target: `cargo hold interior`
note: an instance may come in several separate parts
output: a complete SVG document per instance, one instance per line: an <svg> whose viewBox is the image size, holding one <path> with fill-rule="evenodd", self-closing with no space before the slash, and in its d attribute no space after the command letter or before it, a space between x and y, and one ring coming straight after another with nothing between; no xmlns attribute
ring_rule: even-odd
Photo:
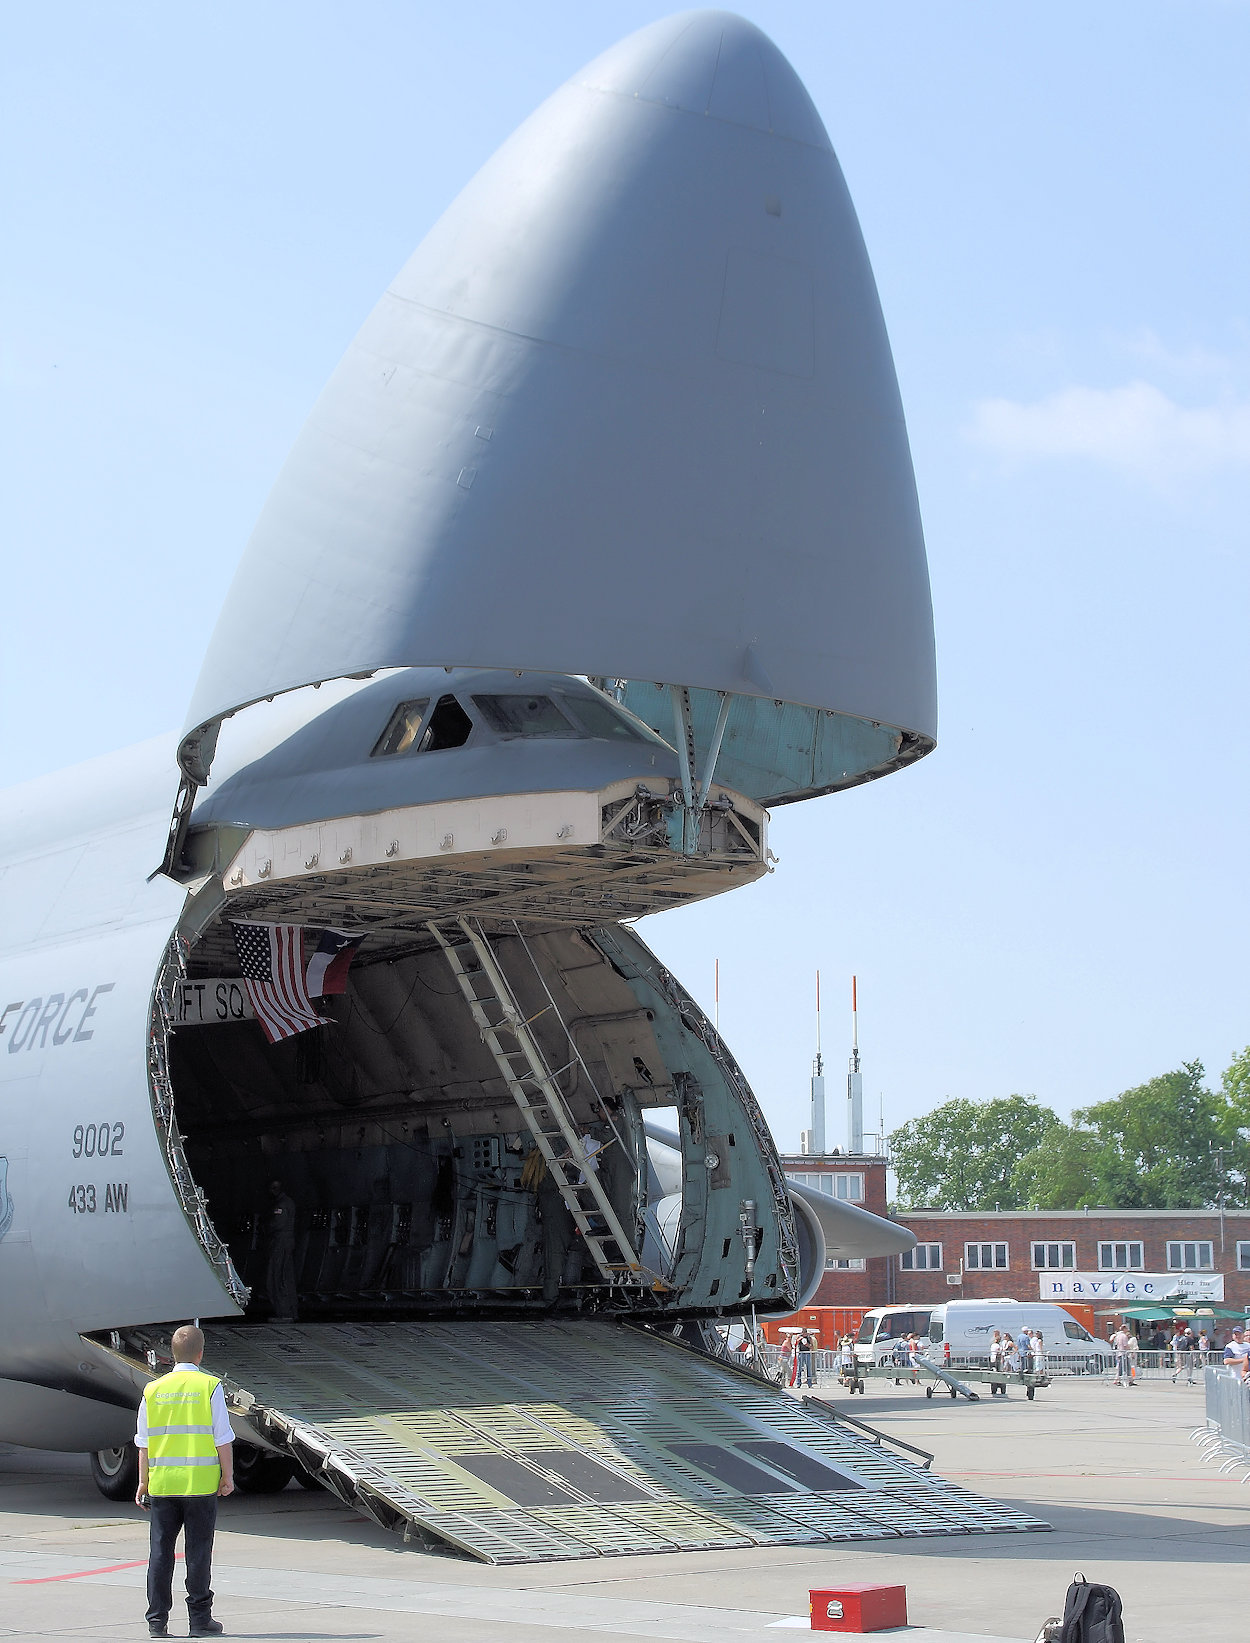
<svg viewBox="0 0 1250 1643"><path fill-rule="evenodd" d="M279 1180L296 1208L295 1278L300 1318L307 1320L601 1310L714 1314L753 1298L763 1307L783 1305L788 1279L780 1255L790 1230L788 1202L759 1108L707 1021L633 935L620 929L508 926L490 934L490 948L549 1068L562 1105L641 1270L618 1286L596 1263L477 1022L435 937L360 955L349 971L346 993L324 1000L327 1024L272 1045L255 1019L173 1027L167 1034L167 1068L175 1123L172 1144L206 1202L207 1218L251 1296L246 1315L261 1321L272 1310L265 1289L271 1182ZM229 937L218 922L190 952L186 975L229 973ZM644 1129L656 1125L681 1137L660 1163ZM661 984L680 993L675 1011ZM631 967L640 954L654 973Z"/></svg>

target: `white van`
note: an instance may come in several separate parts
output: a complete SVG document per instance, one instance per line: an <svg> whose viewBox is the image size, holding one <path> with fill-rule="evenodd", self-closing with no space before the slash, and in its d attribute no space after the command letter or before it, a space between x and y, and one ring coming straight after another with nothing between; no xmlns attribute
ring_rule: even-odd
<svg viewBox="0 0 1250 1643"><path fill-rule="evenodd" d="M1114 1359L1107 1342L1096 1340L1067 1310L1054 1302L990 1299L954 1301L933 1307L930 1312L928 1356L938 1362L945 1361L948 1349L952 1363L989 1361L989 1345L996 1329L1018 1341L1025 1326L1041 1335L1047 1363L1078 1372L1101 1373Z"/></svg>
<svg viewBox="0 0 1250 1643"><path fill-rule="evenodd" d="M871 1367L891 1359L897 1342L912 1333L916 1336L923 1353L929 1344L929 1323L934 1307L918 1304L907 1304L873 1308L864 1314L856 1340L856 1360L862 1366Z"/></svg>

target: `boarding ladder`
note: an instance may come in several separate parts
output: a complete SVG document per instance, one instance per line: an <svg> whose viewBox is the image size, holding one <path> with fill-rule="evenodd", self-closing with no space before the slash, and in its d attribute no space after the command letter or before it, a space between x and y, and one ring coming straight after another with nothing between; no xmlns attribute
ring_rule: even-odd
<svg viewBox="0 0 1250 1643"><path fill-rule="evenodd" d="M465 941L453 941L432 921L426 926L440 945L484 1040L605 1283L616 1288L643 1284L645 1271L584 1149L582 1137L556 1081L575 1064L577 1056L553 1073L531 1028L521 1009L498 959L483 936L462 918L455 921ZM469 953L477 962L470 967L463 960Z"/></svg>

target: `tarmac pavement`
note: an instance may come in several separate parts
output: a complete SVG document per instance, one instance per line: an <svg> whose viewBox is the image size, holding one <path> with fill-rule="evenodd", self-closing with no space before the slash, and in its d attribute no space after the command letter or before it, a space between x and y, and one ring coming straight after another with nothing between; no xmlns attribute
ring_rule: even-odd
<svg viewBox="0 0 1250 1643"><path fill-rule="evenodd" d="M840 1407L934 1453L934 1471L979 1493L1020 1505L1054 1525L1054 1532L962 1536L813 1547L776 1547L493 1567L414 1550L346 1510L329 1495L292 1487L277 1497L234 1497L221 1504L214 1570L216 1609L230 1636L270 1640L395 1640L435 1634L440 1643L572 1643L591 1638L687 1640L691 1643L756 1643L805 1627L808 1589L864 1582L905 1583L911 1622L908 1643L1030 1643L1045 1617L1059 1612L1074 1570L1116 1586L1124 1599L1127 1643L1167 1643L1198 1628L1237 1626L1250 1606L1250 1488L1203 1465L1188 1433L1203 1422L1202 1388L1149 1381L1129 1390L1097 1381L1058 1381L1028 1403L1021 1394L969 1403L878 1383L854 1399L833 1384L816 1390ZM145 1637L143 1588L148 1524L137 1507L107 1503L95 1492L85 1458L0 1446L0 1639ZM185 1634L184 1615L176 1606L170 1633Z"/></svg>

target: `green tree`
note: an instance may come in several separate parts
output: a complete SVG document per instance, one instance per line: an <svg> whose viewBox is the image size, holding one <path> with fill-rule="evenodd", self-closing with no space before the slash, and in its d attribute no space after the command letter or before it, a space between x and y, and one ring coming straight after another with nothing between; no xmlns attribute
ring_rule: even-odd
<svg viewBox="0 0 1250 1643"><path fill-rule="evenodd" d="M1096 1142L1096 1202L1127 1208L1183 1208L1208 1206L1214 1202L1216 1171L1211 1154L1227 1131L1229 1105L1224 1096L1203 1088L1204 1067L1196 1061L1073 1114L1074 1128L1091 1133Z"/></svg>
<svg viewBox="0 0 1250 1643"><path fill-rule="evenodd" d="M1227 1201L1250 1202L1250 1046L1233 1059L1222 1075L1221 1093L1226 1104L1222 1122L1223 1140L1228 1150L1225 1161Z"/></svg>
<svg viewBox="0 0 1250 1643"><path fill-rule="evenodd" d="M1013 1176L1017 1163L1040 1144L1047 1131L1061 1122L1055 1113L1031 1096L1015 1094L982 1102L959 1098L947 1101L928 1114L905 1123L888 1138L902 1204L966 1211L1020 1208L1023 1201Z"/></svg>
<svg viewBox="0 0 1250 1643"><path fill-rule="evenodd" d="M1103 1173L1103 1143L1092 1132L1058 1122L1047 1130L1038 1146L1021 1158L1013 1173L1013 1184L1021 1202L1031 1208L1061 1210L1081 1208L1106 1201L1100 1185Z"/></svg>

